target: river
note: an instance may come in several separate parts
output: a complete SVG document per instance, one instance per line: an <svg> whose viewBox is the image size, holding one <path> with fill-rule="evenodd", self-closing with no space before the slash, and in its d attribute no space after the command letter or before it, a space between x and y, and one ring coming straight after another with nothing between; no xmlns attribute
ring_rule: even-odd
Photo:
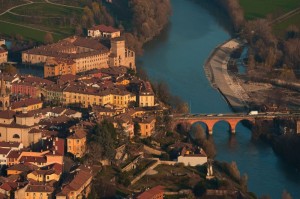
<svg viewBox="0 0 300 199"><path fill-rule="evenodd" d="M172 93L179 96L190 104L191 113L224 113L231 112L231 110L221 95L214 89L210 85L205 75L203 67L205 61L215 47L231 37L227 31L224 16L220 15L219 11L214 11L206 5L192 0L171 0L173 8L173 13L170 24L162 34L153 41L146 45L144 55L138 60L139 64L146 70L151 80L158 81L163 81L167 83ZM241 173L246 173L248 176L248 189L260 196L264 194L271 196L273 199L280 198L284 189L292 194L293 198L300 198L300 172L288 165L281 159L276 156L270 146L260 141L251 141L251 131L239 124L236 131L236 135L229 135L228 130L228 125L224 122L220 122L215 125L213 138L217 148L218 153L216 159L227 162L236 161Z"/></svg>

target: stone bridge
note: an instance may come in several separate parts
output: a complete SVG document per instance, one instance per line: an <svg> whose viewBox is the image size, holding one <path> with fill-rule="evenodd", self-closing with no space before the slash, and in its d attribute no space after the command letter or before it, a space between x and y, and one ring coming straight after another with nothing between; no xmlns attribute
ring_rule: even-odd
<svg viewBox="0 0 300 199"><path fill-rule="evenodd" d="M260 113L255 115L243 114L239 113L235 114L236 113L231 113L229 114L195 114L175 115L173 116L172 125L172 129L174 129L178 127L178 125L183 124L187 124L185 123L192 125L198 122L201 122L205 124L207 128L206 127L207 131L211 136L213 133L213 129L215 124L221 121L225 121L229 124L230 130L231 133L235 133L237 124L242 121L249 121L252 125L256 125L255 124L256 119L260 119L271 120L278 116L285 116L288 114L284 113Z"/></svg>

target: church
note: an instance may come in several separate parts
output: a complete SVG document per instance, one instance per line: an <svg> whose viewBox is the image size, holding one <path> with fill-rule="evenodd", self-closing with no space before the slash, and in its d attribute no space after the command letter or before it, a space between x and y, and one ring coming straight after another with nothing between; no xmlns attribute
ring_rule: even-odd
<svg viewBox="0 0 300 199"><path fill-rule="evenodd" d="M16 112L9 110L10 104L9 95L7 94L4 82L2 78L1 82L0 99L1 108L0 115L0 141L11 142L17 142L21 143L26 147L30 146L39 142L42 137L42 133L38 130L39 128L37 124L38 120L34 116L33 114L28 113L25 106L22 112L17 114Z"/></svg>

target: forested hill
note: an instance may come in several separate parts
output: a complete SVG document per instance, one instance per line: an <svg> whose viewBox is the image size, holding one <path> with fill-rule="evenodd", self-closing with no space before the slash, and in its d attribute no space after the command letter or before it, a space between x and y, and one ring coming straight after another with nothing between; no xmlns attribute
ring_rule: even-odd
<svg viewBox="0 0 300 199"><path fill-rule="evenodd" d="M115 18L116 22L120 28L124 28L125 32L126 32L125 36L129 47L134 49L138 54L142 54L142 45L146 42L150 40L155 36L159 34L169 21L169 17L171 13L171 4L169 0L114 0L111 4L107 3L106 6L109 10L114 18Z"/></svg>

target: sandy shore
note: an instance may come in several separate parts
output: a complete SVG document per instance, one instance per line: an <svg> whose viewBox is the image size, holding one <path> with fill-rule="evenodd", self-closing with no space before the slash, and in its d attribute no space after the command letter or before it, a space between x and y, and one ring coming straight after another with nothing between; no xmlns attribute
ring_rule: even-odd
<svg viewBox="0 0 300 199"><path fill-rule="evenodd" d="M248 107L247 102L249 97L241 85L236 81L233 78L228 72L227 67L228 62L230 58L230 54L241 45L236 39L232 39L215 48L206 62L204 66L206 74L211 83L211 85L221 93L231 107L233 111L238 112L243 112L248 111Z"/></svg>

